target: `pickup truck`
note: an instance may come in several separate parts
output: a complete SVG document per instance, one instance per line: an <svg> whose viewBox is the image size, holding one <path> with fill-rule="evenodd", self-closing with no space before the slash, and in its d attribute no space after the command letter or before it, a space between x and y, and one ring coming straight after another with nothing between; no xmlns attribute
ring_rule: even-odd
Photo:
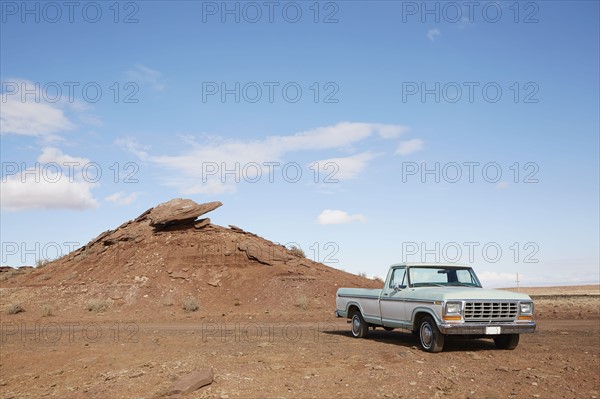
<svg viewBox="0 0 600 399"><path fill-rule="evenodd" d="M419 338L422 349L428 352L442 352L446 335L455 335L476 338L492 338L498 348L511 350L518 346L519 334L535 332L536 324L533 320L534 305L530 297L524 294L507 291L483 289L473 269L466 265L450 264L403 263L391 265L382 289L339 288L336 295L336 316L350 319L352 335L357 338L367 338L369 328L381 327L389 331L398 328L409 330Z"/></svg>

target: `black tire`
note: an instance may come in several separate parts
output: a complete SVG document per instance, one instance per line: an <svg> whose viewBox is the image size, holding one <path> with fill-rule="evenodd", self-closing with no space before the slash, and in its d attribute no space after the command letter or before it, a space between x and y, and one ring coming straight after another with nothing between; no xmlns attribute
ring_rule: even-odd
<svg viewBox="0 0 600 399"><path fill-rule="evenodd" d="M419 338L422 349L427 352L436 353L442 351L444 345L445 337L439 330L434 320L429 316L425 316L421 321L419 327Z"/></svg>
<svg viewBox="0 0 600 399"><path fill-rule="evenodd" d="M364 320L361 313L358 311L352 315L351 323L351 327L352 335L356 338L366 338L368 335L369 326Z"/></svg>
<svg viewBox="0 0 600 399"><path fill-rule="evenodd" d="M392 331L396 328L391 327L383 327L385 331Z"/></svg>
<svg viewBox="0 0 600 399"><path fill-rule="evenodd" d="M502 334L494 338L494 341L497 348L507 350L512 350L516 348L519 342L519 334Z"/></svg>

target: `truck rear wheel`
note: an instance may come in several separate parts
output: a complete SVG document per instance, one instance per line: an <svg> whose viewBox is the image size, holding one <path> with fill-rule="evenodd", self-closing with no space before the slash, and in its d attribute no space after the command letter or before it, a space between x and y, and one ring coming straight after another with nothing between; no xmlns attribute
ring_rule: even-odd
<svg viewBox="0 0 600 399"><path fill-rule="evenodd" d="M367 324L364 320L359 310L353 314L351 321L352 331L352 335L356 338L366 338L368 334L368 330L369 326Z"/></svg>
<svg viewBox="0 0 600 399"><path fill-rule="evenodd" d="M494 338L494 341L497 348L502 349L508 350L512 350L516 348L519 342L519 334L503 334Z"/></svg>
<svg viewBox="0 0 600 399"><path fill-rule="evenodd" d="M426 316L420 321L419 332L419 337L421 346L425 351L435 353L442 351L444 345L445 337L439 330L434 320L430 316Z"/></svg>

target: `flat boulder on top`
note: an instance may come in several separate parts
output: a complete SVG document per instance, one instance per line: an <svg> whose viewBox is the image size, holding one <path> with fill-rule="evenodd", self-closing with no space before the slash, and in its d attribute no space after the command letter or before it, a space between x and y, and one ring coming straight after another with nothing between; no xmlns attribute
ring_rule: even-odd
<svg viewBox="0 0 600 399"><path fill-rule="evenodd" d="M148 216L151 226L165 226L186 221L192 221L204 214L210 212L223 205L218 201L200 204L188 199L177 198L158 205L149 212Z"/></svg>

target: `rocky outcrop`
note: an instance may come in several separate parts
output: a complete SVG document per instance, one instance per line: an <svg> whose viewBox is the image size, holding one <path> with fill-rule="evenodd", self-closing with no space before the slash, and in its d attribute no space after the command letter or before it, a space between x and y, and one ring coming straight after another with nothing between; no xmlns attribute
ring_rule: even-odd
<svg viewBox="0 0 600 399"><path fill-rule="evenodd" d="M195 222L194 227L197 229L201 229L209 225L211 222L210 218L202 218L204 219L200 219Z"/></svg>
<svg viewBox="0 0 600 399"><path fill-rule="evenodd" d="M287 266L296 269L313 265L312 261L289 250L284 246L270 241L236 226L232 225L227 228L212 224L210 218L197 218L221 206L222 202L213 202L200 204L188 199L174 199L147 210L134 219L123 223L115 229L104 232L87 244L64 257L60 263L79 270L80 275L90 275L97 273L94 278L107 279L112 275L116 278L121 278L121 273L127 274L133 272L145 273L149 270L161 270L168 271L169 280L185 283L202 278L205 284L214 287L221 287L224 270L245 267L255 264L270 266Z"/></svg>
<svg viewBox="0 0 600 399"><path fill-rule="evenodd" d="M193 222L200 216L216 209L223 205L219 201L200 204L188 199L177 198L158 205L148 213L148 218L150 221L150 225L158 229L166 227L173 224Z"/></svg>
<svg viewBox="0 0 600 399"><path fill-rule="evenodd" d="M255 236L251 239L247 239L238 243L237 248L244 253L245 253L248 259L257 261L262 264L267 265L272 265L277 262L285 262L294 258L284 246L274 244L274 243L261 239Z"/></svg>

